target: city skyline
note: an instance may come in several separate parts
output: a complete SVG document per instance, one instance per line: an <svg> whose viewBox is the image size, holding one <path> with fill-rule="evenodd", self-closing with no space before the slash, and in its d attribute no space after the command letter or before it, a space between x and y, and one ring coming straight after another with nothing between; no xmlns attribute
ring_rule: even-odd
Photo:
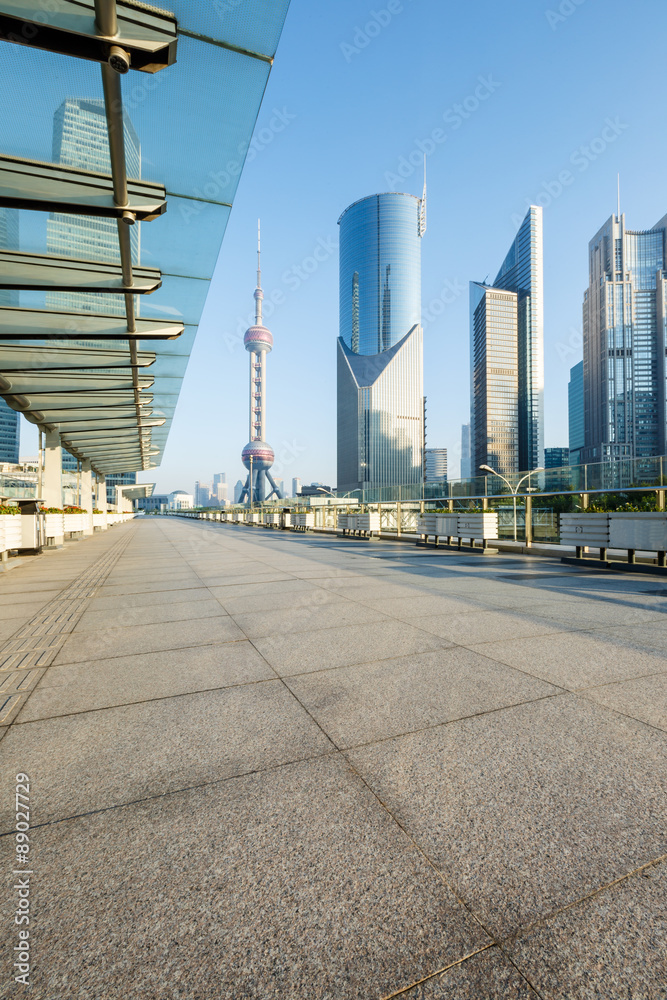
<svg viewBox="0 0 667 1000"><path fill-rule="evenodd" d="M659 40L667 12L662 5L650 4L643 15L611 0L601 14L599 2L588 0L561 23L551 25L539 4L517 0L511 19L494 3L474 3L463 8L407 4L367 47L346 59L340 44L351 41L361 18L358 5L346 0L321 8L318 53L308 51L311 11L303 0L293 1L283 42L285 57L278 61L270 78L161 468L140 478L164 490L196 479L210 456L236 480L242 472L237 445L246 435L245 353L240 341L248 325L247 260L253 251L255 218L262 216L267 254L264 272L268 323L282 346L272 357L271 441L286 482L299 472L305 480L335 481L335 377L313 383L313 371L332 371L338 308L336 217L362 192L398 189L420 195L424 146L429 180L429 230L422 261L425 392L429 399L429 441L448 447L451 475L456 476L460 452L460 425L468 420L468 280L482 277L503 257L530 202L544 206L545 256L545 445L558 447L567 440L567 385L570 368L581 359L581 297L588 280L587 242L615 205L618 171L626 218L652 224L664 210L666 193L661 167L664 138L643 96L652 89L652 61L660 59ZM619 31L645 57L626 77L613 77L602 90L589 53L614 43ZM418 72L396 82L395 68L417 49L423 53ZM445 61L437 44L443 33L458 40ZM37 452L35 431L23 422L27 437L23 454ZM225 440L218 442L220 399L225 401ZM553 87L553 65L568 65L557 89ZM350 108L363 106L363 114L350 115ZM81 83L71 93L87 93Z"/></svg>

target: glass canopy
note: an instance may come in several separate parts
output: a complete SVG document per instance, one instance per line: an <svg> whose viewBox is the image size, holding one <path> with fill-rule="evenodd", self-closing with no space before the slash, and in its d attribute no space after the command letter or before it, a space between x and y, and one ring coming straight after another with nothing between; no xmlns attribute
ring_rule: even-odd
<svg viewBox="0 0 667 1000"><path fill-rule="evenodd" d="M128 0L59 0L50 4L0 0L1 84L6 94L21 93L21 115L10 100L0 106L0 396L38 425L59 430L64 447L102 474L153 468L160 463L188 360L290 0L236 0L232 3L175 0L168 9Z"/></svg>

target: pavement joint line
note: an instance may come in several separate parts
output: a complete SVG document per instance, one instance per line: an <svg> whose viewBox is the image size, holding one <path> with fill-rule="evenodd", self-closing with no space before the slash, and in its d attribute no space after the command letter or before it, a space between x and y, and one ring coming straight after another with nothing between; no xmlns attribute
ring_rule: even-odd
<svg viewBox="0 0 667 1000"><path fill-rule="evenodd" d="M251 681L245 681L227 685L217 686L150 698L145 698L134 701L104 705L40 717L35 719L16 720L14 724L18 726L47 722L54 719L69 718L99 712L110 711L120 708L131 707L135 705L144 705L202 694L235 689L242 687L252 687L257 685L276 682L277 676L267 678L261 678ZM42 691L50 690L50 688L43 687ZM56 666L63 666L61 663Z"/></svg>
<svg viewBox="0 0 667 1000"><path fill-rule="evenodd" d="M83 812L55 818L43 822L31 824L31 830L43 829L63 823L75 821L86 817L121 809L174 796L212 787L258 774L269 773L280 769L331 757L343 757L342 752L335 749L330 749L321 753L255 768L219 778L180 787L105 806ZM16 830L10 829L4 831L0 830L0 838L15 836Z"/></svg>
<svg viewBox="0 0 667 1000"><path fill-rule="evenodd" d="M0 725L10 725L38 685L44 673L41 668L49 666L83 614L87 601L96 591L101 580L105 579L128 545L135 532L126 532L110 548L88 566L79 577L70 583L27 622L20 625L14 635L0 645L0 681L2 685L0 699ZM66 614L62 609L62 605L69 605Z"/></svg>
<svg viewBox="0 0 667 1000"><path fill-rule="evenodd" d="M655 731L663 735L667 733L667 729L660 726L655 723L648 722L633 715L610 706L601 704L592 698L586 696L586 690L572 691L572 693L598 708L612 713L617 716L630 720L642 726ZM660 676L658 675L648 675L651 676ZM627 678L627 680L635 678Z"/></svg>
<svg viewBox="0 0 667 1000"><path fill-rule="evenodd" d="M403 987L396 991L384 996L381 1000L391 1000L407 993L415 988L444 973L454 968L463 964L470 959L496 946L494 942L492 942L460 958L416 981L407 986Z"/></svg>

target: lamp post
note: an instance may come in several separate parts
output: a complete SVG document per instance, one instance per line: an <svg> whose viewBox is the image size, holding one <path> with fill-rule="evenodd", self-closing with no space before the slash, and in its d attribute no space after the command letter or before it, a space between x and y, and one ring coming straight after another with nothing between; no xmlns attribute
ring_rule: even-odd
<svg viewBox="0 0 667 1000"><path fill-rule="evenodd" d="M545 471L541 467L530 471L518 481L516 487L512 487L511 483L503 476L486 464L478 466L480 470L488 472L503 480L508 486L513 497L513 510L514 532L514 541L517 542L517 524L516 501L518 490L521 484L527 479L530 481L530 477L533 472ZM531 489L529 485L528 490Z"/></svg>

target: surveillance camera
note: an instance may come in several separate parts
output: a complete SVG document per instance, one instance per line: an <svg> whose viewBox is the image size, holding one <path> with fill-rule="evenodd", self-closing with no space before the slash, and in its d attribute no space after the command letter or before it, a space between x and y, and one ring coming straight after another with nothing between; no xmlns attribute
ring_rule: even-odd
<svg viewBox="0 0 667 1000"><path fill-rule="evenodd" d="M115 45L110 48L108 60L109 66L116 72L120 74L125 74L129 71L130 65L130 54L119 46Z"/></svg>

